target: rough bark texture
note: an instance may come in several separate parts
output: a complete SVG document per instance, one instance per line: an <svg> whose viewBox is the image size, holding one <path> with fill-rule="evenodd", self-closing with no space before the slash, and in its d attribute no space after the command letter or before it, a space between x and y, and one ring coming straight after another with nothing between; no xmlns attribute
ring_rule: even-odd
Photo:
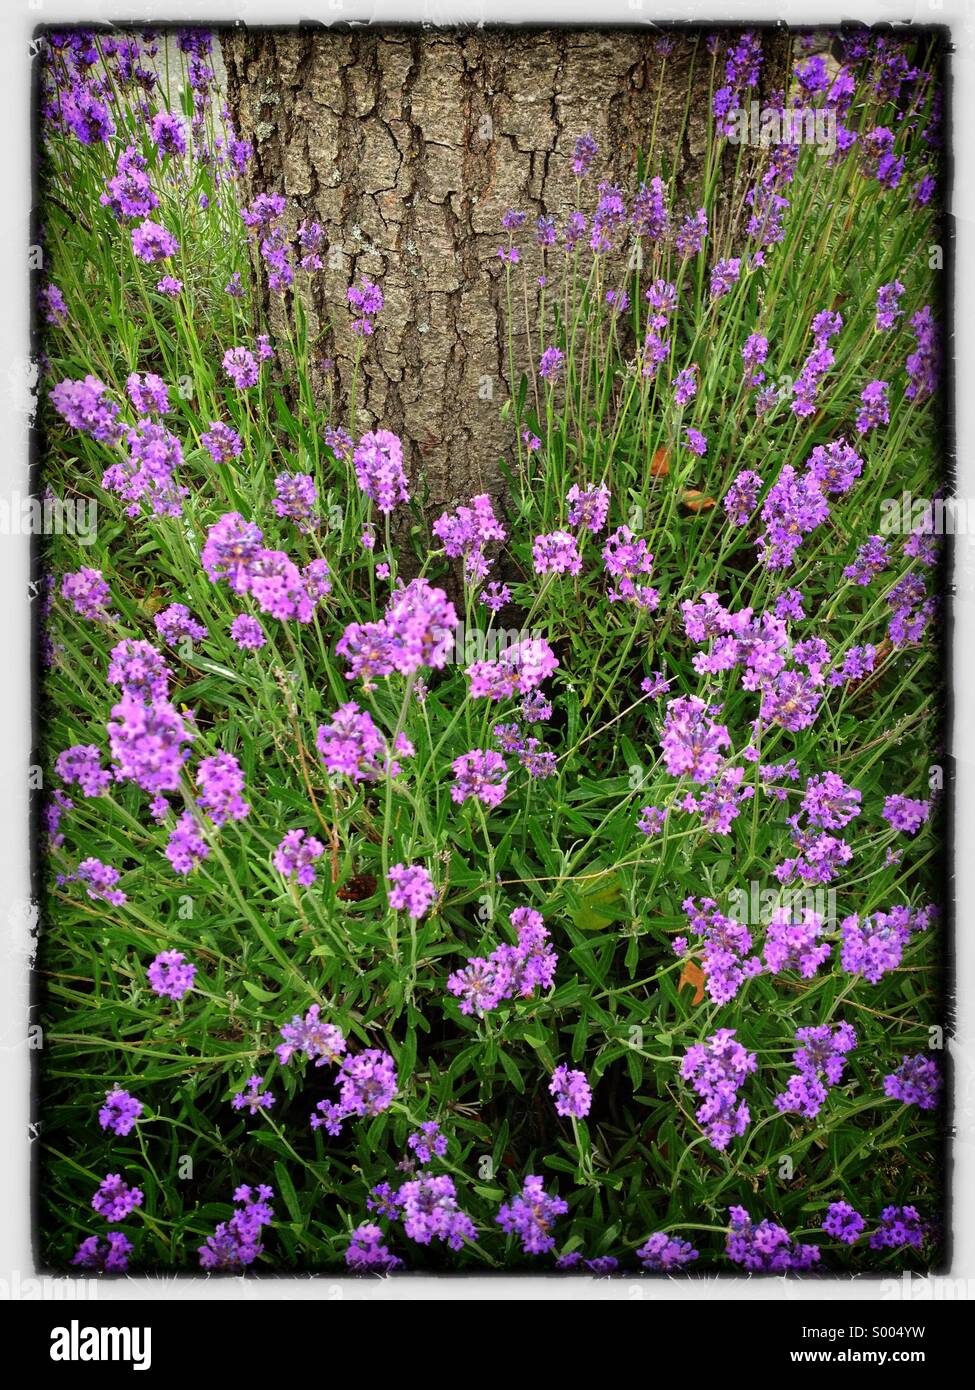
<svg viewBox="0 0 975 1390"><path fill-rule="evenodd" d="M709 59L702 42L682 37L664 67L654 51L654 35L635 31L419 31L287 32L241 30L221 35L231 109L239 132L255 144L250 191L283 192L289 200L289 220L315 219L325 227L331 253L324 271L297 279L317 357L334 359L337 405L346 404L354 349L345 292L362 273L379 282L387 299L380 327L368 348L357 403L357 430L383 427L399 432L415 490L435 507L496 488L498 456L512 457L512 430L498 415L509 388L503 308L504 281L496 249L505 240L500 221L509 206L564 219L577 198L571 160L576 138L591 129L601 149L592 173L633 190L637 151L649 149L655 122L657 149L681 149L676 181L677 205L705 150ZM264 294L270 328L282 330L286 304ZM516 378L528 367L528 343L516 339Z"/></svg>

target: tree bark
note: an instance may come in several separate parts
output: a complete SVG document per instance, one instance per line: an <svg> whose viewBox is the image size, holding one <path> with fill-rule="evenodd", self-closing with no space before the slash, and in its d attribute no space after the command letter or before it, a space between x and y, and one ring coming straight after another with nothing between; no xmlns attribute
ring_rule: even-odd
<svg viewBox="0 0 975 1390"><path fill-rule="evenodd" d="M238 132L255 145L248 192L284 192L292 225L305 216L325 227L330 253L324 271L296 277L317 359L331 359L336 407L345 411L355 348L345 290L363 273L382 287L387 304L365 354L356 403L355 432L384 427L400 434L414 491L435 509L499 487L498 459L513 456L513 434L499 411L511 388L504 314L504 278L497 248L507 240L500 221L510 206L563 220L576 204L577 184L570 165L577 137L590 130L600 146L583 207L590 212L597 180L606 179L634 191L638 152L655 148L678 154L674 187L679 212L692 210L705 143L711 61L701 35L680 36L664 64L649 31L514 30L434 31L385 29L338 32L232 31L221 36L231 110ZM282 336L287 305L267 291L263 269L255 259L270 328ZM514 338L515 384L530 363L530 346L521 332ZM312 388L324 400L324 381L315 374Z"/></svg>

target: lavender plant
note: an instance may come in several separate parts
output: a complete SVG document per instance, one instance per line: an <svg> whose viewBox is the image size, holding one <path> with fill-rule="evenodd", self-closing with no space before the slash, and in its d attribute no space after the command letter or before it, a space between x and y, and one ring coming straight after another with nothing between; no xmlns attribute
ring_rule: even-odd
<svg viewBox="0 0 975 1390"><path fill-rule="evenodd" d="M178 35L178 83L153 33L48 33L41 87L41 453L49 497L98 502L98 534L48 537L36 599L43 664L42 1243L49 1264L99 1270L541 1270L668 1273L925 1268L938 1258L944 1130L941 1047L941 696L936 509L942 456L938 197L942 52L931 35L795 35L786 88L768 103L767 139L748 145L735 135L763 74L758 34L662 37L659 62L684 43L709 73L714 110L698 186L678 182L673 149L639 150L632 188L600 181L600 149L586 130L562 153L576 176L576 209L561 226L538 210L509 210L496 263L511 376L505 486L430 518L422 510L422 463L404 440L310 381L318 354L299 293L328 249L314 206L250 184L251 148L232 129L202 29ZM389 312L381 285L357 275L342 306L356 333L358 381ZM288 333L272 342L255 315L254 274L288 307ZM808 111L834 136L829 146L783 135ZM918 498L907 530L892 530L884 500ZM531 371L518 377L515 341L529 343Z"/></svg>

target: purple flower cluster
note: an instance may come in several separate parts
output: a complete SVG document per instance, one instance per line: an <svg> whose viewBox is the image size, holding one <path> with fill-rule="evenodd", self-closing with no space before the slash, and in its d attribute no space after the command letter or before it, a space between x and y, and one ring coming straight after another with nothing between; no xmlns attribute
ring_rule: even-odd
<svg viewBox="0 0 975 1390"><path fill-rule="evenodd" d="M701 967L705 976L705 986L710 997L717 1004L727 1003L735 997L745 980L761 972L761 962L755 957L747 958L752 948L752 938L747 928L720 912L714 899L688 897L682 904L690 929L703 939ZM684 957L688 952L686 939L678 936L672 945L676 955Z"/></svg>
<svg viewBox="0 0 975 1390"><path fill-rule="evenodd" d="M711 781L720 771L724 760L722 750L730 747L730 737L726 726L717 723L711 716L718 711L697 696L683 696L668 701L661 747L668 773L673 776L688 776L694 781L702 784Z"/></svg>
<svg viewBox="0 0 975 1390"><path fill-rule="evenodd" d="M473 749L455 759L451 765L455 780L450 790L452 799L459 804L473 798L490 809L496 808L505 797L510 773L503 757L492 750Z"/></svg>
<svg viewBox="0 0 975 1390"><path fill-rule="evenodd" d="M298 884L304 887L310 887L316 880L314 864L324 854L324 846L315 836L307 835L305 829L295 829L287 832L279 843L273 856L274 867L285 877L294 878Z"/></svg>
<svg viewBox="0 0 975 1390"><path fill-rule="evenodd" d="M198 1250L201 1267L208 1271L232 1271L247 1268L264 1252L261 1237L262 1229L273 1221L273 1210L269 1204L274 1195L273 1188L262 1183L254 1190L246 1185L239 1186L234 1193L235 1211L229 1221L220 1223L214 1232Z"/></svg>
<svg viewBox="0 0 975 1390"><path fill-rule="evenodd" d="M555 1248L555 1239L551 1233L557 1217L568 1212L568 1203L563 1199L545 1193L544 1180L541 1176L530 1175L525 1178L521 1192L501 1206L495 1219L507 1234L516 1234L520 1240L523 1254L543 1254Z"/></svg>
<svg viewBox="0 0 975 1390"><path fill-rule="evenodd" d="M274 1049L281 1066L288 1065L295 1053L300 1053L320 1067L326 1063L335 1064L347 1050L345 1038L336 1026L322 1021L320 1017L320 1005L311 1005L305 1016L295 1015L289 1024L283 1025L279 1030L284 1042Z"/></svg>
<svg viewBox="0 0 975 1390"><path fill-rule="evenodd" d="M681 1064L681 1075L704 1101L696 1113L696 1119L704 1129L709 1142L717 1150L724 1150L734 1136L742 1136L749 1122L750 1115L747 1103L738 1100L738 1092L748 1074L755 1071L758 1059L735 1040L735 1029L719 1029L703 1043L695 1044L688 1049Z"/></svg>
<svg viewBox="0 0 975 1390"><path fill-rule="evenodd" d="M453 514L444 511L432 525L432 532L443 544L446 555L452 558L463 557L466 576L469 582L476 582L485 578L490 568L490 563L484 555L485 548L491 540L502 541L506 538L506 532L495 516L491 499L486 493L471 498L470 506L458 506Z"/></svg>
<svg viewBox="0 0 975 1390"><path fill-rule="evenodd" d="M642 609L653 610L659 605L659 592L642 581L652 574L653 558L644 539L635 536L628 526L620 527L607 538L602 554L606 571L614 581L607 592L611 602L632 602Z"/></svg>
<svg viewBox="0 0 975 1390"><path fill-rule="evenodd" d="M670 1236L662 1231L651 1236L636 1252L644 1271L670 1273L698 1258L698 1253L689 1242Z"/></svg>
<svg viewBox="0 0 975 1390"><path fill-rule="evenodd" d="M346 1054L340 1063L335 1083L339 1089L339 1101L321 1100L316 1107L317 1114L311 1116L312 1129L323 1127L333 1137L341 1133L343 1122L350 1116L374 1116L389 1108L397 1093L398 1082L394 1059L390 1054L380 1049L372 1048L356 1055Z"/></svg>
<svg viewBox="0 0 975 1390"><path fill-rule="evenodd" d="M880 1227L869 1236L870 1249L897 1248L910 1247L920 1249L928 1232L928 1224L923 1222L916 1208L912 1205L902 1207L890 1206L883 1208Z"/></svg>
<svg viewBox="0 0 975 1390"><path fill-rule="evenodd" d="M71 1265L93 1271L109 1273L120 1273L128 1270L128 1258L134 1246L122 1232L108 1232L104 1243L96 1236L86 1237L71 1260Z"/></svg>
<svg viewBox="0 0 975 1390"><path fill-rule="evenodd" d="M174 950L168 950L158 954L148 968L147 975L149 984L155 994L178 1002L193 988L197 969L193 963L186 963L184 953Z"/></svg>
<svg viewBox="0 0 975 1390"><path fill-rule="evenodd" d="M746 1208L734 1206L729 1209L731 1220L726 1242L726 1253L731 1262L742 1266L748 1271L780 1273L805 1271L818 1263L821 1254L818 1247L797 1242L783 1227L766 1219L755 1226Z"/></svg>
<svg viewBox="0 0 975 1390"><path fill-rule="evenodd" d="M92 1209L110 1223L116 1223L123 1220L137 1207L143 1205L144 1193L137 1187L128 1185L119 1174L108 1174L101 1182L91 1201Z"/></svg>
<svg viewBox="0 0 975 1390"><path fill-rule="evenodd" d="M929 926L933 912L929 907L915 912L905 906L894 906L887 912L878 911L862 919L854 913L841 921L842 952L841 957L842 968L853 974L860 974L871 984L877 984L882 977L900 965L904 949L913 931L924 930Z"/></svg>
<svg viewBox="0 0 975 1390"><path fill-rule="evenodd" d="M144 1108L143 1103L122 1088L117 1086L105 1094L105 1100L98 1113L99 1123L102 1129L106 1129L119 1136L124 1136L130 1133L132 1129L143 1113Z"/></svg>
<svg viewBox="0 0 975 1390"><path fill-rule="evenodd" d="M882 814L884 818L893 829L909 834L914 835L927 820L931 810L931 801L915 799L899 794L893 794L885 798Z"/></svg>
<svg viewBox="0 0 975 1390"><path fill-rule="evenodd" d="M796 921L788 908L780 908L773 911L763 949L765 963L769 973L776 974L786 970L795 970L805 979L811 979L830 953L829 943L820 940L823 930L823 921L820 915L810 909L804 910L801 921Z"/></svg>
<svg viewBox="0 0 975 1390"><path fill-rule="evenodd" d="M355 316L351 330L354 335L363 337L372 335L375 327L375 320L384 307L384 297L380 288L363 275L358 284L350 286L347 292L347 300Z"/></svg>
<svg viewBox="0 0 975 1390"><path fill-rule="evenodd" d="M405 910L414 921L423 917L437 898L437 890L427 870L420 865L397 864L391 867L387 876L390 884L388 899L390 907L395 911Z"/></svg>
<svg viewBox="0 0 975 1390"><path fill-rule="evenodd" d="M866 1223L863 1217L847 1201L839 1201L830 1204L822 1224L823 1231L844 1243L850 1245L856 1243L863 1231Z"/></svg>
<svg viewBox="0 0 975 1390"><path fill-rule="evenodd" d="M598 533L606 524L611 496L610 491L605 485L599 484L582 489L577 484L573 484L568 493L566 499L569 508L568 519L570 524L583 527L593 533Z"/></svg>
<svg viewBox="0 0 975 1390"><path fill-rule="evenodd" d="M934 1058L917 1054L913 1056L903 1056L897 1071L884 1077L884 1090L887 1098L900 1101L905 1105L916 1105L922 1110L933 1110L938 1106L943 1080L939 1066Z"/></svg>
<svg viewBox="0 0 975 1390"><path fill-rule="evenodd" d="M376 676L389 676L395 671L406 676L414 675L423 666L442 669L453 646L453 633L458 624L456 612L443 590L430 585L425 578L420 577L394 590L381 621L363 624L355 623L348 625L336 646L336 653L345 658L350 667L347 679L361 678L366 689L372 689Z"/></svg>
<svg viewBox="0 0 975 1390"><path fill-rule="evenodd" d="M448 1146L447 1137L441 1131L438 1121L426 1121L421 1123L419 1131L408 1136L407 1145L421 1163L428 1164L438 1157L445 1157Z"/></svg>
<svg viewBox="0 0 975 1390"><path fill-rule="evenodd" d="M592 1101L592 1093L585 1073L579 1070L571 1070L564 1064L555 1068L548 1089L555 1099L556 1112L562 1117L583 1118L589 1113Z"/></svg>
<svg viewBox="0 0 975 1390"><path fill-rule="evenodd" d="M827 1098L829 1088L838 1084L842 1078L847 1053L854 1049L857 1041L855 1032L849 1024L841 1023L834 1030L828 1025L801 1028L796 1031L796 1040L800 1045L793 1055L792 1063L796 1070L790 1078L785 1091L774 1098L774 1102L780 1113L797 1113L807 1119L815 1118Z"/></svg>
<svg viewBox="0 0 975 1390"><path fill-rule="evenodd" d="M497 660L475 662L466 668L472 698L487 698L494 702L527 695L538 688L559 666L559 662L548 642L540 638L530 638L507 646Z"/></svg>
<svg viewBox="0 0 975 1390"><path fill-rule="evenodd" d="M357 481L361 490L386 515L399 504L408 502L410 495L403 467L403 453L401 439L391 431L382 430L364 434L354 452L353 459Z"/></svg>
<svg viewBox="0 0 975 1390"><path fill-rule="evenodd" d="M537 989L546 990L552 987L558 957L548 940L549 934L539 913L527 907L519 907L510 914L510 921L517 934L517 945L501 944L487 958L477 957L469 958L464 968L454 972L447 979L447 989L460 1000L460 1013L482 1017L503 1001L518 997L529 999Z"/></svg>
<svg viewBox="0 0 975 1390"><path fill-rule="evenodd" d="M403 1260L392 1254L384 1243L384 1235L380 1227L368 1222L360 1224L353 1232L345 1256L346 1266L355 1273L375 1273L384 1274L403 1266Z"/></svg>
<svg viewBox="0 0 975 1390"><path fill-rule="evenodd" d="M249 1077L243 1090L233 1095L232 1102L232 1108L236 1110L247 1109L252 1117L261 1111L271 1109L275 1102L275 1096L269 1091L263 1090L264 1082L263 1076L255 1074Z"/></svg>
<svg viewBox="0 0 975 1390"><path fill-rule="evenodd" d="M581 573L582 563L577 547L576 537L570 533L562 530L557 530L549 534L542 534L535 537L533 544L533 566L536 574L550 573L577 575Z"/></svg>
<svg viewBox="0 0 975 1390"><path fill-rule="evenodd" d="M386 1185L376 1191L386 1212L402 1220L405 1235L417 1243L426 1246L437 1240L455 1251L462 1249L465 1242L477 1240L476 1228L470 1217L458 1207L455 1183L451 1177L421 1172L405 1182L395 1192Z"/></svg>
<svg viewBox="0 0 975 1390"><path fill-rule="evenodd" d="M355 782L371 782L380 780L384 775L397 776L402 771L395 757L391 757L386 739L376 726L370 714L355 702L346 702L333 714L329 723L319 726L316 738L316 745L324 766L331 774L349 777ZM412 755L413 747L401 733L396 743L396 755L405 757Z"/></svg>

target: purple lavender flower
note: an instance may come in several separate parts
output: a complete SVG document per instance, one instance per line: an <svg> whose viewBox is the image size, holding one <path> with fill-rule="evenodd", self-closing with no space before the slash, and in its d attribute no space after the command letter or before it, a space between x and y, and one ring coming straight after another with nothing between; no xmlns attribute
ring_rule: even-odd
<svg viewBox="0 0 975 1390"><path fill-rule="evenodd" d="M211 423L209 431L205 432L200 436L201 442L208 451L215 463L225 463L241 454L243 447L242 441L238 433L222 422L215 421Z"/></svg>
<svg viewBox="0 0 975 1390"><path fill-rule="evenodd" d="M558 668L559 662L548 643L543 638L530 638L507 647L495 661L481 661L472 663L465 672L471 682L471 698L487 698L495 702L532 692Z"/></svg>
<svg viewBox="0 0 975 1390"><path fill-rule="evenodd" d="M618 527L608 538L602 552L605 569L614 581L609 590L610 602L633 602L639 607L653 611L659 604L659 592L641 581L652 574L653 557L644 539L635 536L628 526Z"/></svg>
<svg viewBox="0 0 975 1390"><path fill-rule="evenodd" d="M103 206L109 207L118 220L138 218L146 218L159 204L159 198L152 189L148 178L146 160L131 144L119 156L116 174L106 183L106 189L100 196L100 201Z"/></svg>
<svg viewBox="0 0 975 1390"><path fill-rule="evenodd" d="M197 969L194 964L186 963L184 954L173 949L158 954L148 968L147 976L150 987L157 995L179 1001L193 988Z"/></svg>
<svg viewBox="0 0 975 1390"><path fill-rule="evenodd" d="M433 1175L421 1172L416 1178L403 1183L394 1199L404 1224L404 1232L411 1239L422 1245L428 1245L435 1239L455 1250L462 1249L465 1241L477 1240L476 1229L470 1217L458 1207L454 1180L447 1175Z"/></svg>
<svg viewBox="0 0 975 1390"><path fill-rule="evenodd" d="M685 430L684 445L690 452L703 457L707 451L707 439L700 431L693 427L689 427Z"/></svg>
<svg viewBox="0 0 975 1390"><path fill-rule="evenodd" d="M759 557L769 570L789 568L803 537L826 519L829 509L819 482L811 472L798 477L792 465L785 465L763 504L761 515L767 529L758 541Z"/></svg>
<svg viewBox="0 0 975 1390"><path fill-rule="evenodd" d="M701 898L700 903L693 897L687 897L681 905L688 918L689 928L703 939L701 963L708 995L717 1004L727 1003L736 995L744 982L760 971L760 961L748 955L752 948L752 937L747 928L720 912L714 899L709 897ZM682 956L687 953L687 938L679 937L672 942L675 953Z"/></svg>
<svg viewBox="0 0 975 1390"><path fill-rule="evenodd" d="M568 1212L568 1203L563 1199L545 1193L543 1177L530 1175L524 1179L522 1191L511 1200L502 1205L495 1219L505 1232L519 1237L524 1254L543 1254L555 1248L555 1239L551 1234L556 1218Z"/></svg>
<svg viewBox="0 0 975 1390"><path fill-rule="evenodd" d="M931 801L915 799L898 794L885 797L882 816L894 830L914 835L929 818L931 809Z"/></svg>
<svg viewBox="0 0 975 1390"><path fill-rule="evenodd" d="M202 862L209 857L210 847L203 835L201 824L191 811L187 810L180 817L170 836L165 849L165 854L176 873L187 876Z"/></svg>
<svg viewBox="0 0 975 1390"><path fill-rule="evenodd" d="M347 300L354 313L358 315L352 325L352 333L357 336L370 336L374 331L374 321L384 306L384 297L380 288L363 275L357 285L351 285L347 291Z"/></svg>
<svg viewBox="0 0 975 1390"><path fill-rule="evenodd" d="M57 326L62 326L68 322L68 309L62 293L56 285L49 282L42 287L39 293L39 302L46 321L50 324Z"/></svg>
<svg viewBox="0 0 975 1390"><path fill-rule="evenodd" d="M674 399L677 406L682 408L697 394L697 377L698 369L695 363L691 366L681 370L674 379L673 386Z"/></svg>
<svg viewBox="0 0 975 1390"><path fill-rule="evenodd" d="M797 1070L790 1078L786 1090L773 1099L780 1113L797 1113L809 1120L816 1117L827 1097L829 1087L838 1084L842 1077L846 1054L856 1046L856 1033L849 1024L841 1023L834 1030L827 1025L797 1029L795 1036L800 1046L793 1055L792 1061Z"/></svg>
<svg viewBox="0 0 975 1390"><path fill-rule="evenodd" d="M667 770L673 776L688 775L694 782L709 783L719 772L724 760L720 750L730 747L730 738L726 726L716 723L712 716L713 710L699 697L689 696L668 700L661 745Z"/></svg>
<svg viewBox="0 0 975 1390"><path fill-rule="evenodd" d="M154 117L151 128L151 137L161 155L175 154L180 156L186 152L186 139L180 119L166 111L160 111Z"/></svg>
<svg viewBox="0 0 975 1390"><path fill-rule="evenodd" d="M249 1267L262 1254L261 1229L273 1221L273 1210L268 1204L274 1193L272 1187L262 1184L255 1191L245 1184L237 1188L234 1194L236 1208L230 1220L219 1224L214 1232L198 1250L201 1268L209 1271L220 1270L234 1271Z"/></svg>
<svg viewBox="0 0 975 1390"><path fill-rule="evenodd" d="M454 760L451 766L456 780L451 788L451 798L459 804L471 798L476 798L485 806L492 809L498 806L506 794L509 772L503 757L492 750L473 749Z"/></svg>
<svg viewBox="0 0 975 1390"><path fill-rule="evenodd" d="M384 430L365 434L355 450L353 460L359 487L386 515L398 505L409 501L409 492L403 468L402 444L398 436L389 431Z"/></svg>
<svg viewBox="0 0 975 1390"><path fill-rule="evenodd" d="M748 1212L742 1207L733 1206L729 1209L731 1220L726 1242L726 1253L732 1263L741 1265L749 1271L782 1273L790 1271L803 1271L818 1263L820 1252L817 1246L797 1243L784 1228L766 1219L755 1226Z"/></svg>
<svg viewBox="0 0 975 1390"><path fill-rule="evenodd" d="M572 164L572 169L577 179L583 179L588 173L592 163L598 152L598 147L591 133L589 131L576 139Z"/></svg>
<svg viewBox="0 0 975 1390"><path fill-rule="evenodd" d="M830 1204L822 1224L823 1231L846 1244L851 1245L857 1242L866 1224L864 1218L847 1201L838 1201Z"/></svg>
<svg viewBox="0 0 975 1390"><path fill-rule="evenodd" d="M423 866L398 864L391 867L387 876L388 880L391 885L388 896L389 905L394 911L405 910L414 921L424 916L436 899L437 895L435 886L427 870Z"/></svg>
<svg viewBox="0 0 975 1390"><path fill-rule="evenodd" d="M794 921L788 908L779 908L773 912L763 950L764 959L769 972L775 974L787 970L797 971L803 979L811 979L830 953L830 945L820 940L823 930L823 921L819 914L807 908L800 922Z"/></svg>
<svg viewBox="0 0 975 1390"><path fill-rule="evenodd" d="M119 1273L128 1270L128 1258L134 1248L132 1244L122 1232L108 1232L104 1243L96 1236L90 1236L84 1240L71 1260L71 1265L98 1272Z"/></svg>
<svg viewBox="0 0 975 1390"><path fill-rule="evenodd" d="M227 350L223 355L222 364L225 372L238 390L245 390L257 384L260 368L252 353L247 348L238 347Z"/></svg>
<svg viewBox="0 0 975 1390"><path fill-rule="evenodd" d="M883 570L889 563L889 544L879 536L872 536L859 547L855 561L842 571L845 578L859 585L866 585L870 583L875 574Z"/></svg>
<svg viewBox="0 0 975 1390"><path fill-rule="evenodd" d="M578 553L576 538L570 533L561 530L557 530L549 534L542 534L535 537L533 544L533 560L535 573L540 574L548 572L577 575L581 572L582 562Z"/></svg>
<svg viewBox="0 0 975 1390"><path fill-rule="evenodd" d="M611 497L610 490L602 484L592 485L582 490L577 483L570 488L566 499L569 508L568 519L570 524L584 527L594 534L602 530L606 522Z"/></svg>
<svg viewBox="0 0 975 1390"><path fill-rule="evenodd" d="M938 388L941 359L940 329L934 320L930 306L925 306L911 318L911 328L916 340L915 350L907 357L905 364L909 380L905 393L905 399L921 401L931 395Z"/></svg>
<svg viewBox="0 0 975 1390"><path fill-rule="evenodd" d="M863 460L842 438L824 447L816 446L809 459L807 479L812 481L824 492L835 494L845 494L863 471Z"/></svg>
<svg viewBox="0 0 975 1390"><path fill-rule="evenodd" d="M741 262L740 257L718 261L714 266L711 273L710 292L712 300L716 300L728 293L739 278L741 269Z"/></svg>
<svg viewBox="0 0 975 1390"><path fill-rule="evenodd" d="M429 1164L437 1157L446 1156L448 1145L447 1137L441 1132L438 1121L426 1121L421 1123L419 1130L409 1136L407 1142L408 1148L414 1152L421 1163Z"/></svg>
<svg viewBox="0 0 975 1390"><path fill-rule="evenodd" d="M916 1207L910 1205L902 1207L890 1206L883 1208L880 1227L868 1237L870 1249L899 1248L908 1245L916 1249L920 1249L928 1232L928 1224L922 1221Z"/></svg>
<svg viewBox="0 0 975 1390"><path fill-rule="evenodd" d="M746 525L754 512L759 492L763 485L762 479L752 470L743 470L733 480L723 500L724 507L734 525L740 527Z"/></svg>
<svg viewBox="0 0 975 1390"><path fill-rule="evenodd" d="M108 621L114 616L110 610L111 596L109 587L99 570L83 566L78 572L65 574L62 581L61 592L63 598L70 602L78 615L91 621L100 622Z"/></svg>
<svg viewBox="0 0 975 1390"><path fill-rule="evenodd" d="M685 217L675 238L675 249L682 258L688 258L698 254L701 250L708 233L708 220L705 208L699 208L695 214Z"/></svg>
<svg viewBox="0 0 975 1390"><path fill-rule="evenodd" d="M119 881L120 875L118 870L94 857L89 857L79 863L73 874L59 876L59 882L79 881L85 883L87 896L94 901L106 901L115 906L123 906L127 900L126 894L113 886Z"/></svg>
<svg viewBox="0 0 975 1390"><path fill-rule="evenodd" d="M78 785L86 798L102 795L109 785L111 779L108 771L101 768L101 751L94 745L73 745L58 755L55 764L56 774L68 785Z"/></svg>
<svg viewBox="0 0 975 1390"><path fill-rule="evenodd" d="M884 1092L889 1099L901 1101L904 1105L916 1105L922 1110L932 1110L937 1107L943 1080L936 1059L919 1054L912 1056L903 1056L898 1070L884 1077Z"/></svg>
<svg viewBox="0 0 975 1390"><path fill-rule="evenodd" d="M208 635L208 628L195 620L186 605L179 603L173 603L155 615L154 624L159 635L168 646L176 647L184 642L192 644L205 640Z"/></svg>
<svg viewBox="0 0 975 1390"><path fill-rule="evenodd" d="M555 1068L548 1089L555 1099L556 1112L562 1117L583 1118L590 1112L592 1098L592 1092L584 1072L577 1070L571 1070L564 1064Z"/></svg>
<svg viewBox="0 0 975 1390"><path fill-rule="evenodd" d="M143 1192L138 1188L127 1184L119 1174L108 1174L101 1182L91 1201L92 1208L108 1222L113 1223L121 1221L132 1211L143 1203Z"/></svg>
<svg viewBox="0 0 975 1390"><path fill-rule="evenodd" d="M691 1045L681 1064L681 1075L704 1101L696 1113L697 1122L704 1127L709 1143L719 1151L726 1148L734 1136L742 1136L751 1118L745 1101L738 1102L738 1092L748 1074L756 1069L757 1059L735 1040L735 1029L720 1029L702 1044Z"/></svg>
<svg viewBox="0 0 975 1390"><path fill-rule="evenodd" d="M99 1122L102 1129L109 1129L118 1136L125 1136L131 1131L143 1112L144 1108L143 1103L122 1088L117 1086L105 1094L105 1101L98 1113Z"/></svg>
<svg viewBox="0 0 975 1390"><path fill-rule="evenodd" d="M260 622L252 616L240 613L233 621L230 630L231 637L242 650L258 650L266 644L266 637Z"/></svg>
<svg viewBox="0 0 975 1390"><path fill-rule="evenodd" d="M894 328L898 319L902 316L903 312L899 307L899 301L904 292L905 286L897 280L879 287L876 299L876 329L881 332Z"/></svg>
<svg viewBox="0 0 975 1390"><path fill-rule="evenodd" d="M287 1065L295 1053L299 1052L320 1067L326 1063L335 1064L346 1051L347 1045L341 1032L336 1026L320 1021L320 1005L314 1004L308 1010L304 1018L295 1014L290 1023L282 1026L279 1031L284 1041L274 1049L281 1066Z"/></svg>
<svg viewBox="0 0 975 1390"><path fill-rule="evenodd" d="M403 1260L392 1254L384 1243L384 1236L380 1227L370 1223L363 1223L353 1230L345 1255L345 1261L348 1268L355 1273L370 1273L385 1274L403 1266Z"/></svg>
<svg viewBox="0 0 975 1390"><path fill-rule="evenodd" d="M552 985L558 957L551 947L548 932L539 913L527 907L519 907L511 913L510 920L518 936L517 946L501 945L486 959L481 957L468 958L464 968L451 974L447 981L448 990L461 1000L460 1011L466 1015L476 1014L481 1017L505 1000L516 997L529 998L538 989L548 989Z"/></svg>
<svg viewBox="0 0 975 1390"><path fill-rule="evenodd" d="M157 263L174 255L179 248L179 242L165 227L146 218L131 233L131 241L134 254L145 263Z"/></svg>
<svg viewBox="0 0 975 1390"><path fill-rule="evenodd" d="M262 1090L265 1081L262 1076L255 1074L248 1078L245 1088L232 1097L232 1107L236 1110L248 1109L252 1117L261 1111L272 1109L276 1099L270 1091Z"/></svg>
<svg viewBox="0 0 975 1390"><path fill-rule="evenodd" d="M390 1054L378 1049L370 1049L354 1056L348 1055L343 1058L336 1081L340 1091L339 1103L324 1100L319 1102L311 1119L312 1129L323 1127L333 1136L340 1134L343 1121L351 1115L372 1116L380 1113L390 1106L397 1093L398 1083L394 1060Z"/></svg>
<svg viewBox="0 0 975 1390"><path fill-rule="evenodd" d="M273 856L274 867L285 877L293 877L300 886L309 887L317 880L313 864L324 854L324 846L315 836L307 835L304 829L295 829L287 832L279 843Z"/></svg>
<svg viewBox="0 0 975 1390"><path fill-rule="evenodd" d="M564 353L559 349L553 346L544 350L539 363L538 372L543 379L553 382L558 379L559 374L564 364Z"/></svg>
<svg viewBox="0 0 975 1390"><path fill-rule="evenodd" d="M645 1271L671 1273L698 1258L698 1253L689 1242L670 1236L664 1232L659 1232L650 1236L646 1242L635 1252Z"/></svg>

